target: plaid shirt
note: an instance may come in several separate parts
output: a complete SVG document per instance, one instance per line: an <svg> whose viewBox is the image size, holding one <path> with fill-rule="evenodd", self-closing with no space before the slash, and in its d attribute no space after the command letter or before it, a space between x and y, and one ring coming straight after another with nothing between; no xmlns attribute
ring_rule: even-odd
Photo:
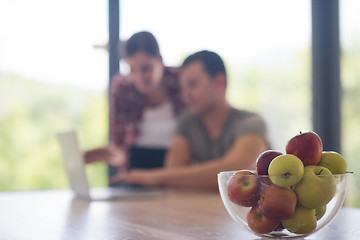
<svg viewBox="0 0 360 240"><path fill-rule="evenodd" d="M112 80L110 88L109 100L110 104L110 141L111 143L121 147L127 152L130 147L134 144L139 133L139 123L141 123L143 111L146 106L146 99L144 95L137 90L133 83L132 83L124 76L117 74ZM178 116L184 108L184 105L181 99L179 82L178 81L178 68L165 67L162 83L167 88L169 99L172 104L174 113Z"/></svg>

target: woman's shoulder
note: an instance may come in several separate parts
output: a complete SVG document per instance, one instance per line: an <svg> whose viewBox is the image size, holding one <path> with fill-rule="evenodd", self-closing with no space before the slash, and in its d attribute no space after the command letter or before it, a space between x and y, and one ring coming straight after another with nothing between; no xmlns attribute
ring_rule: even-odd
<svg viewBox="0 0 360 240"><path fill-rule="evenodd" d="M117 74L117 75L113 77L111 83L110 82L109 95L110 99L112 102L116 102L120 103L125 106L125 105L132 106L133 104L138 103L142 101L142 96L138 91L134 85L126 76L119 74Z"/></svg>
<svg viewBox="0 0 360 240"><path fill-rule="evenodd" d="M173 67L165 66L164 71L164 75L163 80L162 82L167 89L169 98L173 104L174 108L175 111L177 115L181 113L181 112L185 107L185 106L181 98L179 79L179 74L180 68L178 67Z"/></svg>
<svg viewBox="0 0 360 240"><path fill-rule="evenodd" d="M111 78L111 85L112 87L119 86L127 86L131 84L131 83L127 77L128 76L123 75L119 73L117 74Z"/></svg>
<svg viewBox="0 0 360 240"><path fill-rule="evenodd" d="M168 85L175 85L175 86L179 85L179 76L180 68L176 67L165 66L164 69L164 76L163 78L167 86Z"/></svg>
<svg viewBox="0 0 360 240"><path fill-rule="evenodd" d="M127 92L127 93L131 92L136 91L134 84L128 79L128 77L119 73L118 73L111 79L110 86L110 92L115 92L113 93L122 92Z"/></svg>
<svg viewBox="0 0 360 240"><path fill-rule="evenodd" d="M165 73L171 74L174 75L178 75L180 70L180 69L179 67L169 66L165 66L164 69Z"/></svg>

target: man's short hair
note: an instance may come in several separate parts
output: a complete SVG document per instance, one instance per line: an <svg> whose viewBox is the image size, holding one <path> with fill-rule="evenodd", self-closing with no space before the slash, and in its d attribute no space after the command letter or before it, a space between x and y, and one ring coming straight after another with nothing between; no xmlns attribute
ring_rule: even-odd
<svg viewBox="0 0 360 240"><path fill-rule="evenodd" d="M216 53L211 51L205 50L203 50L195 53L187 57L184 61L181 67L183 68L188 65L194 62L198 61L202 63L206 72L212 77L213 77L219 73L224 73L226 77L226 71L224 63L220 56Z"/></svg>

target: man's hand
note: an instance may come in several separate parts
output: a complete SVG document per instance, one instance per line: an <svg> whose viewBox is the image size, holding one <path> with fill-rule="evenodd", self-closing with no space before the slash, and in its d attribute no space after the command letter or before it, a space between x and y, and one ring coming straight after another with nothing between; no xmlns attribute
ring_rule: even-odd
<svg viewBox="0 0 360 240"><path fill-rule="evenodd" d="M110 179L110 185L117 184L115 183L121 182L125 182L131 184L137 184L145 186L157 186L161 185L161 180L160 182L161 175L163 171L162 169L149 170L135 169L134 169L127 172L123 172L116 175Z"/></svg>
<svg viewBox="0 0 360 240"><path fill-rule="evenodd" d="M84 157L85 163L102 162L104 162L110 165L115 167L119 167L125 164L126 159L126 155L122 149L118 147L113 145L109 145L109 146L101 148L97 148L92 150L87 151L84 153Z"/></svg>

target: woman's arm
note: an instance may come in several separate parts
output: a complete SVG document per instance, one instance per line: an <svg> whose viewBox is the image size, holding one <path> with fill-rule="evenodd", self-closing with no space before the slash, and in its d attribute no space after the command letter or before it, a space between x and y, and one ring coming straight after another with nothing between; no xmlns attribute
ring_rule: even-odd
<svg viewBox="0 0 360 240"><path fill-rule="evenodd" d="M97 148L87 151L83 155L85 163L102 162L104 162L112 166L121 166L125 164L126 156L125 151L121 148L117 146L113 145L109 145L109 146Z"/></svg>

